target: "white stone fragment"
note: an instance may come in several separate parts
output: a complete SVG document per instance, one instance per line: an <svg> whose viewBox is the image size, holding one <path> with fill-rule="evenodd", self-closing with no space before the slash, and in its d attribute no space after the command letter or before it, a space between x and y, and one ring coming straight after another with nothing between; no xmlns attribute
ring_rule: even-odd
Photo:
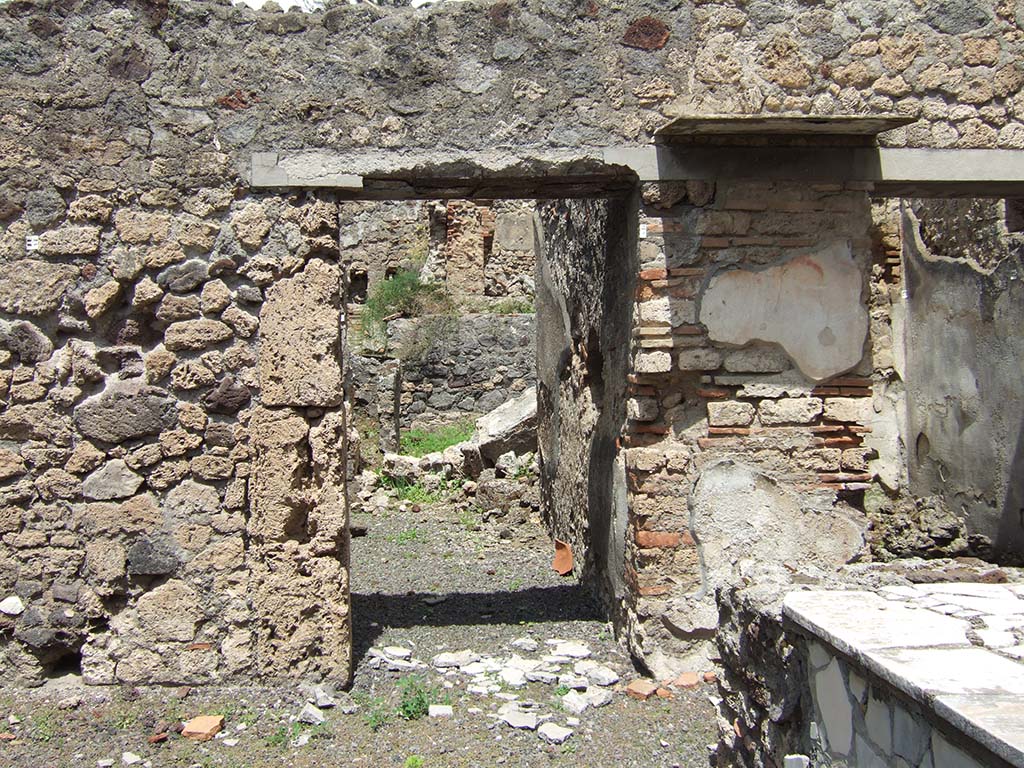
<svg viewBox="0 0 1024 768"><path fill-rule="evenodd" d="M527 680L523 671L516 668L508 667L500 671L499 675L500 679L506 684L512 687L518 688L523 687L527 684Z"/></svg>
<svg viewBox="0 0 1024 768"><path fill-rule="evenodd" d="M783 768L809 768L810 764L810 760L809 757L802 755L786 755L784 758Z"/></svg>
<svg viewBox="0 0 1024 768"><path fill-rule="evenodd" d="M590 705L590 700L584 695L574 690L565 694L561 697L562 707L568 712L575 715L581 715Z"/></svg>
<svg viewBox="0 0 1024 768"><path fill-rule="evenodd" d="M557 744L562 744L574 733L571 729L563 727L551 722L545 722L538 730L538 735L544 740L550 743Z"/></svg>
<svg viewBox="0 0 1024 768"><path fill-rule="evenodd" d="M587 678L580 676L567 674L559 675L558 682L559 686L564 686L571 689L583 691L589 687L589 682Z"/></svg>
<svg viewBox="0 0 1024 768"><path fill-rule="evenodd" d="M468 649L453 653L449 652L436 655L432 660L432 664L437 668L462 667L480 660L480 655L471 650Z"/></svg>
<svg viewBox="0 0 1024 768"><path fill-rule="evenodd" d="M0 612L12 616L17 616L24 612L25 607L20 597L16 595L12 595L0 601Z"/></svg>
<svg viewBox="0 0 1024 768"><path fill-rule="evenodd" d="M431 704L428 709L428 716L432 718L450 718L454 716L453 708L451 705Z"/></svg>
<svg viewBox="0 0 1024 768"><path fill-rule="evenodd" d="M323 713L318 707L311 703L307 703L300 712L297 718L299 722L311 725L318 725L323 723L326 719Z"/></svg>
<svg viewBox="0 0 1024 768"><path fill-rule="evenodd" d="M412 655L412 651L408 648L397 646L388 646L383 649L383 651L389 658L404 660L410 659Z"/></svg>
<svg viewBox="0 0 1024 768"><path fill-rule="evenodd" d="M613 695L610 690L598 688L589 688L584 695L592 708L599 708L610 704L613 700Z"/></svg>
<svg viewBox="0 0 1024 768"><path fill-rule="evenodd" d="M510 643L511 647L526 652L534 652L538 650L539 644L534 638L528 637L520 637Z"/></svg>
<svg viewBox="0 0 1024 768"><path fill-rule="evenodd" d="M136 754L129 751L127 751L122 754L122 760L123 764L128 765L135 765L142 762L143 758Z"/></svg>
<svg viewBox="0 0 1024 768"><path fill-rule="evenodd" d="M553 673L541 670L533 670L525 673L526 680L530 682L537 682L548 685L553 684L557 682L557 675Z"/></svg>
<svg viewBox="0 0 1024 768"><path fill-rule="evenodd" d="M516 729L531 730L537 730L538 719L536 714L517 711L503 713L500 718L509 726Z"/></svg>

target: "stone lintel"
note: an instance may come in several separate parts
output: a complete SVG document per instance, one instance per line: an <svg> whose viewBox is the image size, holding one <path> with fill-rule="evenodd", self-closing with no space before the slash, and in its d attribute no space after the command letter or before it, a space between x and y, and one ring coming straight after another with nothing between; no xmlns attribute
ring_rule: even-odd
<svg viewBox="0 0 1024 768"><path fill-rule="evenodd" d="M879 115L832 115L818 116L808 115L792 116L751 114L753 115L710 115L677 117L654 132L656 137L697 136L806 137L837 136L861 136L874 137L880 133L915 122L915 118L902 115L885 114Z"/></svg>
<svg viewBox="0 0 1024 768"><path fill-rule="evenodd" d="M1024 197L1024 151L984 149L898 149L858 146L699 146L649 145L642 146L555 150L528 155L495 152L428 151L408 153L363 152L335 154L325 152L253 153L251 185L255 188L332 188L342 199L421 199L446 198L499 199L506 198L541 199L594 197L625 194L638 182L735 179L757 179L814 183L861 183L875 195L895 197Z"/></svg>

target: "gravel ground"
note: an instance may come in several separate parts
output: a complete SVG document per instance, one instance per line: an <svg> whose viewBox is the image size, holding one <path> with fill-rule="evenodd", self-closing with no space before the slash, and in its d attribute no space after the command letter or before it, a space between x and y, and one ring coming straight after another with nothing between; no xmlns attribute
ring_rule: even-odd
<svg viewBox="0 0 1024 768"><path fill-rule="evenodd" d="M454 768L458 766L615 766L643 768L708 766L708 745L716 741L710 684L691 690L672 688L672 697L639 701L625 695L624 686L638 676L589 596L570 580L559 577L550 569L551 545L535 518L514 525L498 520L483 522L462 499L413 506L394 501L354 518L368 533L352 541L355 675L350 693L337 693L339 706L321 710L326 721L316 726L294 722L310 693L299 686L184 688L84 688L72 677L55 680L37 691L0 691L0 765L31 766L123 766L138 755L138 765L254 768L277 765L295 767L356 765ZM529 682L521 687L500 681L497 673L472 676L456 669L440 670L430 663L436 654L469 650L500 668L535 666L556 650L557 639L585 645L591 661L617 672L621 681L605 688L592 683L588 691L610 690L612 703L574 715L566 707L558 683ZM147 743L153 733L200 714L224 714L225 730L214 740L199 744L172 732L162 744ZM547 743L536 731L513 729L500 718L515 709L574 731L563 744ZM403 702L410 713L428 702L451 704L453 717L405 719L395 711ZM578 659L546 661L559 673L571 673ZM469 687L490 687L487 693L471 692ZM416 669L390 669L421 662Z"/></svg>

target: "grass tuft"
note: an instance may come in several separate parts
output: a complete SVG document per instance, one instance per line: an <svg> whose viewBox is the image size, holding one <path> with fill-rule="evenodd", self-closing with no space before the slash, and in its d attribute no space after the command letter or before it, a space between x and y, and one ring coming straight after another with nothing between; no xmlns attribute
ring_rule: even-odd
<svg viewBox="0 0 1024 768"><path fill-rule="evenodd" d="M400 445L401 453L416 457L421 457L433 452L442 452L447 448L469 439L475 431L475 422L469 418L433 430L411 429L405 432L400 438Z"/></svg>

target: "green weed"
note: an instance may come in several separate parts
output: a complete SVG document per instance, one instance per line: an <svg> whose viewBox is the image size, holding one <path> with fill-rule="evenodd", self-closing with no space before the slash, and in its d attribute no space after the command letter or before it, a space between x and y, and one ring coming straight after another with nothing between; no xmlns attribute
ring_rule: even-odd
<svg viewBox="0 0 1024 768"><path fill-rule="evenodd" d="M384 487L392 489L401 501L423 504L436 502L442 499L444 494L440 491L431 491L421 484L393 478L380 474L378 478L378 484Z"/></svg>
<svg viewBox="0 0 1024 768"><path fill-rule="evenodd" d="M453 303L441 284L423 283L417 269L403 269L390 278L379 282L371 289L361 315L363 341L369 346L382 350L387 350L387 322L395 317L416 317L450 310Z"/></svg>
<svg viewBox="0 0 1024 768"><path fill-rule="evenodd" d="M504 315L519 314L529 314L535 311L534 304L531 299L523 297L521 298L510 297L501 300L492 305L491 310L492 313Z"/></svg>
<svg viewBox="0 0 1024 768"><path fill-rule="evenodd" d="M569 693L571 688L565 685L560 685L556 687L554 692L555 696L559 697L559 698Z"/></svg>
<svg viewBox="0 0 1024 768"><path fill-rule="evenodd" d="M434 430L412 429L405 432L400 438L401 452L406 455L421 457L433 452L441 452L449 447L465 441L472 437L475 430L475 421L471 419L465 419L438 428Z"/></svg>
<svg viewBox="0 0 1024 768"><path fill-rule="evenodd" d="M509 591L513 592L517 591L521 588L523 584L523 579L516 577L518 578L513 578L509 584Z"/></svg>
<svg viewBox="0 0 1024 768"><path fill-rule="evenodd" d="M48 742L56 737L59 729L58 726L59 719L56 712L52 710L44 710L34 714L31 718L30 723L30 732L31 738L39 741Z"/></svg>
<svg viewBox="0 0 1024 768"><path fill-rule="evenodd" d="M410 528L399 532L393 539L394 543L402 545L413 542L418 540L420 535L418 529L414 528Z"/></svg>
<svg viewBox="0 0 1024 768"><path fill-rule="evenodd" d="M423 768L425 761L421 756L415 755L407 757L403 764L403 768Z"/></svg>
<svg viewBox="0 0 1024 768"><path fill-rule="evenodd" d="M400 697L399 703L396 709L398 715L407 720L414 720L422 718L428 714L429 707L437 698L437 689L426 685L421 677L417 675L410 675L398 681L398 686Z"/></svg>

